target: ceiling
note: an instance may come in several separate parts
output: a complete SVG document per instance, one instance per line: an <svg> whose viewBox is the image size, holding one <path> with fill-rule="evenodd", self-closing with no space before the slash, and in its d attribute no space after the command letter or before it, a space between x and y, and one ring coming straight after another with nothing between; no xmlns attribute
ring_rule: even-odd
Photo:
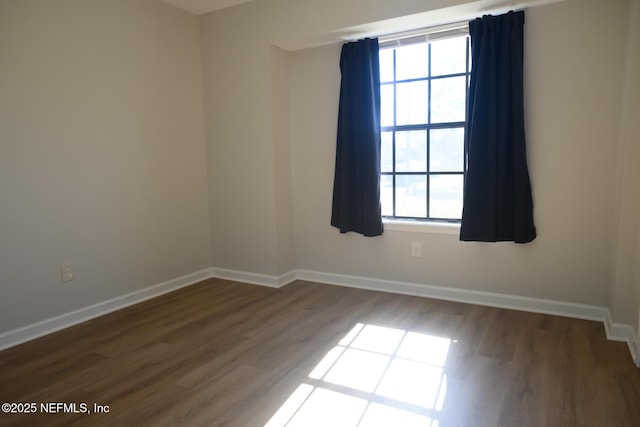
<svg viewBox="0 0 640 427"><path fill-rule="evenodd" d="M239 4L248 2L253 0L161 0L164 2L175 6L179 8L197 15L205 14L212 11L229 7Z"/></svg>
<svg viewBox="0 0 640 427"><path fill-rule="evenodd" d="M161 0L161 1L197 15L205 14L217 10L257 0ZM565 0L477 0L469 3L480 7L480 12L486 12L489 10L498 9L511 10L520 9L532 5L540 5L558 2Z"/></svg>

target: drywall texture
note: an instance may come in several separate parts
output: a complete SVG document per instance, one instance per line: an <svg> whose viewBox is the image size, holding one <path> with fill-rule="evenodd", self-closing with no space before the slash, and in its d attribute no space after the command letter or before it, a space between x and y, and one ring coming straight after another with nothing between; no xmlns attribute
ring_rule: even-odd
<svg viewBox="0 0 640 427"><path fill-rule="evenodd" d="M527 245L462 243L453 235L390 231L375 239L340 234L329 226L339 82L339 41L462 20L500 9L501 0L351 0L260 0L196 17L156 0L0 0L0 272L0 333L91 305L211 266L277 276L297 268L606 306L611 307L615 322L636 323L640 283L639 115L638 0L621 0L529 0L526 21L526 105L529 160L539 238ZM77 280L60 285L59 264L72 262ZM410 242L422 241L422 258L410 258Z"/></svg>
<svg viewBox="0 0 640 427"><path fill-rule="evenodd" d="M589 14L606 28L607 39L591 34L592 19L572 18L577 4L567 3L527 10L526 33L527 127L530 169L535 201L535 217L539 236L532 244L518 245L507 243L491 244L459 242L456 235L435 235L388 231L381 238L369 239L354 235L340 235L328 225L334 150L336 103L340 75L337 65L340 49L337 45L297 52L292 59L292 138L293 144L296 253L299 268L512 294L602 305L606 305L612 247L613 197L616 151L617 117L620 82L607 76L621 74L622 55L616 45L623 41L624 34L615 18L601 18L598 3L592 2ZM410 241L422 241L422 258L410 258ZM595 64L590 49L603 52ZM625 9L619 8L618 17L622 17Z"/></svg>
<svg viewBox="0 0 640 427"><path fill-rule="evenodd" d="M571 0L528 8L526 22L526 104L529 159L539 237L528 245L460 243L456 236L390 231L374 240L351 234L341 235L329 225L339 81L339 44L290 51L287 75L289 96L288 115L292 176L295 267L305 269L608 306L615 253L617 168L629 1ZM283 228L278 226L277 193L287 180L276 181L278 155L275 148L287 138L273 131L284 120L277 110L287 108L274 101L277 78L267 73L284 71L269 66L274 54L268 47L271 43L290 48L316 45L327 33L336 40L350 31L375 28L382 33L405 29L413 22L402 15L420 16L424 26L439 22L447 12L449 21L460 19L462 11L486 2L373 2L365 9L351 3L336 9L308 1L263 0L201 16L206 100L207 141L209 150L214 265L267 274L281 274L276 247ZM410 258L410 241L422 241L423 257Z"/></svg>
<svg viewBox="0 0 640 427"><path fill-rule="evenodd" d="M292 143L288 130L293 118L286 98L289 65L286 52L274 46L288 49L314 45L372 31L396 31L417 25L423 27L479 14L498 0L439 0L435 1L407 0L392 2L381 0L361 0L346 2L335 0L320 2L309 0L259 0L200 16L205 100L205 118L209 173L209 198L213 266L223 268L272 275L282 275L295 266L294 225L299 219L292 216L290 154ZM334 88L321 81L311 83L321 91L330 93ZM529 0L534 5L544 0ZM333 166L321 165L332 171ZM337 104L336 98L327 101ZM332 146L333 137L327 143Z"/></svg>
<svg viewBox="0 0 640 427"><path fill-rule="evenodd" d="M254 39L260 37L261 21L259 16L247 16L244 24L225 18L228 13L244 6L240 6L215 13L202 25L203 73L205 84L205 102L209 176L209 196L213 265L217 267L273 275L283 273L278 270L278 229L276 217L277 208L273 108L270 47L265 41L259 43ZM236 31L238 25L250 27L255 24L256 33Z"/></svg>
<svg viewBox="0 0 640 427"><path fill-rule="evenodd" d="M640 139L640 0L633 0L629 20L626 62L622 103L623 108L620 123L620 131L617 206L616 255L611 296L611 308L615 319L622 323L635 325L638 321L638 305L640 294Z"/></svg>
<svg viewBox="0 0 640 427"><path fill-rule="evenodd" d="M210 266L206 170L201 67L197 17L155 0L66 1L0 0L0 312L0 333L26 325L188 274ZM59 263L72 262L76 280L63 286L60 282Z"/></svg>

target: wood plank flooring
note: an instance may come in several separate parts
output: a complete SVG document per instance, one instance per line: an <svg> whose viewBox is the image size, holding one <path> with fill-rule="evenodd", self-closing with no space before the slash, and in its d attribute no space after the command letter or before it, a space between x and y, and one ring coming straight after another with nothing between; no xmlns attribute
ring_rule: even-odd
<svg viewBox="0 0 640 427"><path fill-rule="evenodd" d="M640 426L640 371L632 362L626 344L607 341L602 323L297 281L278 290L217 279L212 279L0 352L0 402L37 403L36 414L0 414L0 426L264 426L297 389L313 390L277 425L324 425L332 420L327 427L385 425L400 427L406 425L441 426L616 426ZM92 412L94 403L109 407L109 413L72 413L59 406L59 413L42 413L40 403L75 403L78 412L84 402ZM316 366L334 348L342 354L325 376L309 377ZM430 342L446 344L443 362L432 362ZM376 349L387 342L376 332L401 337L392 351ZM313 403L324 396L329 400L317 415L305 419ZM423 343L416 356L405 356L410 336ZM352 380L335 379L340 371L368 374ZM425 401L430 380L437 382L432 403ZM357 324L361 331L351 343L342 340ZM415 366L414 378L402 378L402 366ZM385 392L384 386L406 380L397 392ZM367 389L349 381L373 381L376 388ZM369 358L371 365L352 363L356 355ZM367 332L373 338L364 346ZM416 397L408 394L415 387Z"/></svg>

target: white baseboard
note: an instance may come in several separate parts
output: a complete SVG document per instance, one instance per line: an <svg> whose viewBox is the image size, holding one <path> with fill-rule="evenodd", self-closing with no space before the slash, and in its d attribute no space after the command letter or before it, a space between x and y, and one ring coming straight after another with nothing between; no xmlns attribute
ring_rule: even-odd
<svg viewBox="0 0 640 427"><path fill-rule="evenodd" d="M211 270L211 276L217 278L231 280L251 284L275 288L281 287L297 279L296 271L294 270L279 276L275 276L245 272L234 270L213 267Z"/></svg>
<svg viewBox="0 0 640 427"><path fill-rule="evenodd" d="M608 308L558 301L479 291L428 285L306 270L293 270L279 276L274 276L213 267L125 295L30 325L0 334L0 350L5 349L91 319L196 283L212 277L274 288L279 288L298 279L327 284L423 297L509 309L598 321L603 322L608 340L626 342L635 363L640 367L640 356L638 336L632 326L613 322Z"/></svg>
<svg viewBox="0 0 640 427"><path fill-rule="evenodd" d="M562 316L589 320L604 321L608 311L605 307L594 306L550 300L471 290L456 288L450 288L406 282L402 282L355 276L326 273L304 270L298 270L296 275L300 279L342 286L424 297L486 306Z"/></svg>
<svg viewBox="0 0 640 427"><path fill-rule="evenodd" d="M196 283L211 277L211 268L202 270L137 291L64 314L13 330L0 334L0 350L8 348L83 322L164 294Z"/></svg>
<svg viewBox="0 0 640 427"><path fill-rule="evenodd" d="M604 325L606 333L608 339L612 341L626 342L634 362L640 368L640 355L638 351L639 347L638 348L639 343L636 332L632 326L626 324L614 323L608 310L604 321Z"/></svg>
<svg viewBox="0 0 640 427"><path fill-rule="evenodd" d="M327 273L305 270L297 270L295 276L299 279L335 285L402 294L501 308L533 312L603 322L608 340L627 342L632 358L636 366L640 367L640 342L633 326L613 322L608 308L604 307L518 296L455 288L451 288L355 276Z"/></svg>

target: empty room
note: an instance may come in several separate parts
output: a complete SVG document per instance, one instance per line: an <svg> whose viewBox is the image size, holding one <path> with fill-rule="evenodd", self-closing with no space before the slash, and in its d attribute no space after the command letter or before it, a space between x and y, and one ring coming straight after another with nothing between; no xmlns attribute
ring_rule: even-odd
<svg viewBox="0 0 640 427"><path fill-rule="evenodd" d="M258 426L263 427L640 426L640 0L324 0L0 0L0 426Z"/></svg>

